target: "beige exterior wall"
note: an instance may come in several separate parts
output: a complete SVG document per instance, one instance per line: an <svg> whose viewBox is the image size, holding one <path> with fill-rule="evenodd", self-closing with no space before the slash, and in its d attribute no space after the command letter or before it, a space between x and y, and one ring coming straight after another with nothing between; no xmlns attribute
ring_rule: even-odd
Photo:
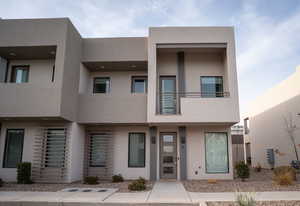
<svg viewBox="0 0 300 206"><path fill-rule="evenodd" d="M127 37L125 38L87 38L83 40L83 44L82 61L85 62L102 62L135 61L147 61L147 37Z"/></svg>
<svg viewBox="0 0 300 206"><path fill-rule="evenodd" d="M147 98L147 94L143 93L131 93L131 80L132 76L143 76L148 75L143 71L103 72L86 72L83 67L82 69L86 73L82 78L81 93L79 96L79 110L78 121L81 123L99 123L97 122L106 123L146 123ZM106 94L93 94L93 81L95 77L110 77L110 92Z"/></svg>
<svg viewBox="0 0 300 206"><path fill-rule="evenodd" d="M198 123L208 122L212 123L229 122L234 123L239 122L239 114L238 93L235 54L235 46L233 29L229 27L216 27L212 28L206 27L185 27L184 30L178 27L164 27L162 28L150 28L148 43L148 77L149 81L148 92L148 98L147 121L153 123L157 123L161 122L165 123L170 122L200 122ZM175 74L177 67L177 63L175 54L168 54L162 57L158 51L157 53L157 44L174 44L176 49L176 44L213 44L224 43L226 44L226 53L224 61L221 61L222 57L223 56L215 57L217 61L210 65L210 54L202 59L202 66L211 70L211 74L218 73L223 70L222 74L225 75L225 88L230 92L230 96L221 100L221 98L201 98L202 100L195 99L195 100L188 99L188 102L193 102L190 104L182 98L181 102L182 110L180 115L157 115L156 112L157 93L159 84L158 81L159 75L165 74L167 69L169 74ZM192 54L187 54L187 62L185 70L187 77L186 82L191 82L186 84L188 89L196 88L194 80L191 77L194 71L198 73L194 66L194 62L201 61L201 58L194 58ZM190 115L197 111L197 109L206 112L196 117ZM206 104L198 104L203 101L210 104L202 110L201 107ZM212 116L208 119L203 120L201 116ZM230 109L228 113L224 108ZM217 110L216 114L213 110ZM206 70L204 68L203 74ZM200 70L198 74L202 73ZM211 35L213 33L216 35Z"/></svg>
<svg viewBox="0 0 300 206"><path fill-rule="evenodd" d="M300 111L299 107L300 103L300 91L299 87L300 77L300 69L298 68L295 73L285 80L268 91L262 96L257 99L253 102L248 115L249 119L249 134L246 135L246 141L250 142L251 148L252 165L254 166L260 163L264 168L269 168L269 164L267 162L266 153L266 149L271 148L275 150L278 149L279 153L275 154L275 166L285 165L289 165L291 161L296 159L294 149L291 141L287 133L284 117L288 119L292 118L294 124L299 129L296 129L294 134L296 141L298 153L300 156L300 146L299 148L300 140L300 129L299 131L300 123L300 116L298 115Z"/></svg>
<svg viewBox="0 0 300 206"><path fill-rule="evenodd" d="M188 126L187 129L187 179L209 179L213 178L218 179L233 179L232 155L232 148L230 131L230 127L226 126L206 126L202 127L196 126ZM219 174L206 174L205 151L205 132L226 132L228 139L228 147L229 169L229 173Z"/></svg>

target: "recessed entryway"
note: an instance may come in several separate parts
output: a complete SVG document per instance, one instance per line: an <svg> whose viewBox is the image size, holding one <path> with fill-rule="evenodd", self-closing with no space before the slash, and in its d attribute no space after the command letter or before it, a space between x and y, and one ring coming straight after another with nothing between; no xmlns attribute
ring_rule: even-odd
<svg viewBox="0 0 300 206"><path fill-rule="evenodd" d="M177 137L176 133L160 133L160 179L177 179Z"/></svg>

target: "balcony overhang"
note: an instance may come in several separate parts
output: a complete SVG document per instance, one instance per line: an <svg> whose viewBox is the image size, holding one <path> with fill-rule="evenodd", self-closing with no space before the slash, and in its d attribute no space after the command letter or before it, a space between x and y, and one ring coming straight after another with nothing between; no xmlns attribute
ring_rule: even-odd
<svg viewBox="0 0 300 206"><path fill-rule="evenodd" d="M84 66L88 69L93 72L98 71L147 71L148 64L147 61L127 61L109 62L102 62L98 61L100 62L82 62Z"/></svg>
<svg viewBox="0 0 300 206"><path fill-rule="evenodd" d="M183 44L185 43L181 43L177 44L157 44L156 49L157 47L158 52L215 52L219 53L224 52L226 51L227 45L226 43L191 43Z"/></svg>
<svg viewBox="0 0 300 206"><path fill-rule="evenodd" d="M0 47L0 56L6 59L11 60L16 60L23 59L21 60L32 59L55 59L56 53L56 46L19 46L15 47Z"/></svg>

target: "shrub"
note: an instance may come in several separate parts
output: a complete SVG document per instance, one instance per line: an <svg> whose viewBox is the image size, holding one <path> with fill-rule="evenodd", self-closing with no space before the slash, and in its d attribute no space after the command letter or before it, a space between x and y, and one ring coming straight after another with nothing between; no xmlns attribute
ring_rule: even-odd
<svg viewBox="0 0 300 206"><path fill-rule="evenodd" d="M119 182L123 182L124 180L121 174L117 175L113 175L112 178L112 182L116 183Z"/></svg>
<svg viewBox="0 0 300 206"><path fill-rule="evenodd" d="M31 179L31 163L29 162L22 162L17 165L17 183L20 184L31 184L33 183Z"/></svg>
<svg viewBox="0 0 300 206"><path fill-rule="evenodd" d="M98 184L98 177L96 176L88 176L84 178L84 183L86 184L93 185Z"/></svg>
<svg viewBox="0 0 300 206"><path fill-rule="evenodd" d="M255 172L260 172L261 170L261 166L259 162L257 165L257 166L254 167Z"/></svg>
<svg viewBox="0 0 300 206"><path fill-rule="evenodd" d="M139 179L134 181L128 185L128 189L132 191L141 191L146 189L146 185L145 182L142 181L141 178Z"/></svg>
<svg viewBox="0 0 300 206"><path fill-rule="evenodd" d="M246 164L242 161L238 163L237 163L235 167L237 174L238 177L242 179L243 182L246 178L249 178L250 174L248 165Z"/></svg>
<svg viewBox="0 0 300 206"><path fill-rule="evenodd" d="M292 180L296 180L296 170L293 168L289 166L279 166L281 167L276 167L273 172L274 172L274 176L284 175L284 174L288 173L292 178Z"/></svg>
<svg viewBox="0 0 300 206"><path fill-rule="evenodd" d="M0 177L0 187L2 187L4 183Z"/></svg>
<svg viewBox="0 0 300 206"><path fill-rule="evenodd" d="M142 177L138 177L140 178L136 181L138 181L143 184L146 184L146 180Z"/></svg>
<svg viewBox="0 0 300 206"><path fill-rule="evenodd" d="M255 199L251 193L238 193L236 196L236 201L239 206L255 206L256 204L256 203Z"/></svg>
<svg viewBox="0 0 300 206"><path fill-rule="evenodd" d="M291 185L293 182L293 176L289 173L284 173L286 174L275 175L273 179L278 185L284 186Z"/></svg>

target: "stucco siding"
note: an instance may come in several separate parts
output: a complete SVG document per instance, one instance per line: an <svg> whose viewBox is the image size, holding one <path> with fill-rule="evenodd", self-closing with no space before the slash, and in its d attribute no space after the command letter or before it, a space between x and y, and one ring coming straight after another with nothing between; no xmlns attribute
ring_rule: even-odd
<svg viewBox="0 0 300 206"><path fill-rule="evenodd" d="M212 178L217 179L233 179L232 156L232 147L231 142L230 127L224 126L207 126L203 127L199 126L188 126L187 129L187 179L208 179ZM227 132L228 136L228 145L229 169L229 173L221 174L206 174L205 157L205 147L204 136L205 132Z"/></svg>
<svg viewBox="0 0 300 206"><path fill-rule="evenodd" d="M143 178L149 179L150 175L150 144L149 129L148 127L136 126L128 126L126 127L116 127L113 129L114 141L113 170L113 174L122 174L122 176L126 179L136 179L140 177L145 177ZM128 149L129 133L131 132L141 132L146 134L146 146L145 167L141 168L132 168L128 167Z"/></svg>

